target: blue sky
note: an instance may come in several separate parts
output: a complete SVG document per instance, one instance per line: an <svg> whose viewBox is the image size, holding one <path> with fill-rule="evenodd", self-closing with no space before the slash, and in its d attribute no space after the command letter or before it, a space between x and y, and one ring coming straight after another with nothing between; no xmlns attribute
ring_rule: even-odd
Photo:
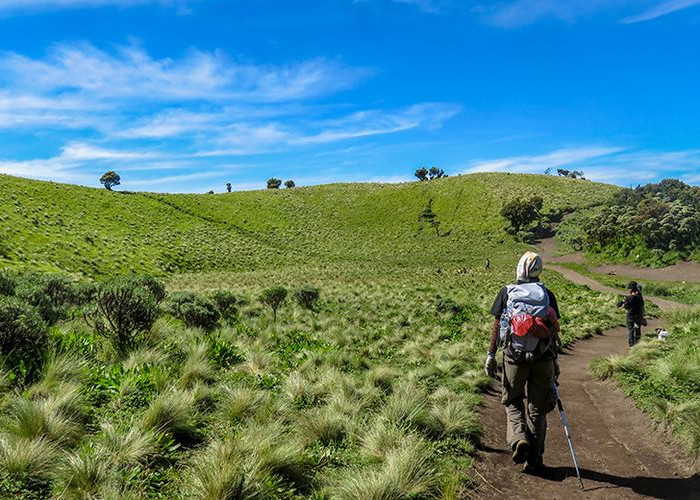
<svg viewBox="0 0 700 500"><path fill-rule="evenodd" d="M547 168L580 169L591 179L630 186L672 176L700 185L700 0L0 0L0 173L97 186L101 173L114 168L122 177L122 189L189 192L222 191L227 181L237 189L262 188L269 176L295 180L298 185L363 181L409 181L416 167L436 165L453 174L481 171L542 172Z"/></svg>

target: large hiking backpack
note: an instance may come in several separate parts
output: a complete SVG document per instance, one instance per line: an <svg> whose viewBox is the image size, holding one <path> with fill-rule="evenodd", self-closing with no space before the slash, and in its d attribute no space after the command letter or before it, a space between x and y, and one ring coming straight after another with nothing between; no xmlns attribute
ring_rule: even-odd
<svg viewBox="0 0 700 500"><path fill-rule="evenodd" d="M549 348L552 338L559 330L559 325L556 314L549 301L549 295L545 286L539 282L508 285L507 289L508 295L507 303L501 317L501 325L500 332L501 342L504 347L530 354L536 350L543 351Z"/></svg>

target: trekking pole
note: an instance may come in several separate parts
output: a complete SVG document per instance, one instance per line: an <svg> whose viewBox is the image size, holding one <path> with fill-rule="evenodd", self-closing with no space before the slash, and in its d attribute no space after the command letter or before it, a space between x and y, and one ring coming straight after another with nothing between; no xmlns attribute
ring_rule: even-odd
<svg viewBox="0 0 700 500"><path fill-rule="evenodd" d="M558 407L567 439L571 454L574 464L577 476L579 480L582 490L584 487L580 473L579 467L575 453L567 422L565 415L561 398L558 389L556 381L553 384L553 385Z"/></svg>

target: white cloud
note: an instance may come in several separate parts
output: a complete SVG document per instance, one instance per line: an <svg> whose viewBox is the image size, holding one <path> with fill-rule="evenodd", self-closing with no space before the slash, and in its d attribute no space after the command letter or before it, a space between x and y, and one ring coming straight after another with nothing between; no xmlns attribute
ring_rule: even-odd
<svg viewBox="0 0 700 500"><path fill-rule="evenodd" d="M320 124L325 129L318 133L293 139L291 143L302 144L314 144L332 142L347 139L394 133L419 128L439 128L446 121L460 112L461 106L441 103L424 103L399 110L393 111L378 110L358 112L345 117Z"/></svg>
<svg viewBox="0 0 700 500"><path fill-rule="evenodd" d="M700 4L700 0L668 0L670 1L665 1L637 15L631 16L621 21L624 23L634 23L646 21L658 18L674 12L686 9Z"/></svg>
<svg viewBox="0 0 700 500"><path fill-rule="evenodd" d="M480 3L473 11L479 14L487 23L504 28L513 28L531 25L541 21L552 20L567 22L572 22L601 13L609 15L616 19L622 18L622 23L633 23L650 20L699 4L700 0L511 0L507 2Z"/></svg>
<svg viewBox="0 0 700 500"><path fill-rule="evenodd" d="M56 11L68 9L80 9L109 7L128 8L152 4L167 6L174 6L182 13L188 12L187 4L198 0L2 0L0 3L0 15L5 14L26 13L46 11Z"/></svg>
<svg viewBox="0 0 700 500"><path fill-rule="evenodd" d="M552 169L563 168L570 170L583 170L586 178L595 181L627 186L647 183L663 177L675 177L689 183L697 183L699 178L697 173L700 162L700 150L674 151L670 152L648 151L634 151L627 148L594 146L558 150L542 155L525 155L472 162L462 173L487 172L493 171L542 174L548 168Z"/></svg>
<svg viewBox="0 0 700 500"><path fill-rule="evenodd" d="M367 69L346 67L333 61L318 59L277 66L237 63L221 52L207 52L192 50L181 59L154 59L141 48L136 46L122 47L113 55L88 44L59 44L54 47L45 59L36 59L12 52L0 53L0 84L40 95L73 96L87 96L100 103L131 98L154 103L173 101L218 101L235 100L241 102L283 102L321 96L349 88L369 74Z"/></svg>
<svg viewBox="0 0 700 500"><path fill-rule="evenodd" d="M542 173L547 169L554 169L579 163L583 161L623 151L620 147L583 147L557 150L543 155L531 156L517 156L498 159L473 162L463 173L503 171L523 173Z"/></svg>

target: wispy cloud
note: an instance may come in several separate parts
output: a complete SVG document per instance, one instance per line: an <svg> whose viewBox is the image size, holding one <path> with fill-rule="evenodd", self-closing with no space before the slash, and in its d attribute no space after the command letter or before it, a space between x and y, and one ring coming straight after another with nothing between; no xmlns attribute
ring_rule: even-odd
<svg viewBox="0 0 700 500"><path fill-rule="evenodd" d="M596 147L586 147L563 149L557 150L546 154L533 156L526 155L472 162L463 173L503 171L522 173L542 173L547 169L553 169L576 164L586 160L609 155L624 150L618 147Z"/></svg>
<svg viewBox="0 0 700 500"><path fill-rule="evenodd" d="M198 0L3 0L0 4L0 15L23 13L54 11L69 9L79 9L108 7L127 8L152 4L173 7L180 13L188 12L188 5Z"/></svg>
<svg viewBox="0 0 700 500"><path fill-rule="evenodd" d="M0 163L0 172L38 178L95 184L95 172L107 167L135 171L163 170L177 167L183 171L181 175L220 171L216 166L228 157L244 157L318 148L330 143L391 134L420 129L427 130L438 128L460 111L460 106L448 103L421 103L395 108L358 109L348 104L328 104L325 99L353 87L372 73L367 69L347 66L335 60L317 59L278 65L239 63L224 53L192 50L179 58L155 59L140 47L132 45L108 51L84 43L55 45L42 59L13 52L0 52L0 130L26 134L49 133L53 140L62 139L64 144L57 153L43 152L49 158L7 159Z"/></svg>
<svg viewBox="0 0 700 500"><path fill-rule="evenodd" d="M645 11L640 14L634 15L624 19L622 22L627 24L647 21L661 17L671 13L689 8L700 4L700 0L668 0Z"/></svg>
<svg viewBox="0 0 700 500"><path fill-rule="evenodd" d="M333 61L317 59L279 66L261 65L236 62L223 53L192 50L181 59L154 59L139 46L120 47L114 55L88 44L59 44L52 49L45 59L37 59L10 52L0 53L0 83L7 86L29 90L46 95L81 95L96 98L101 102L117 99L137 98L142 101L161 102L188 100L262 102L282 102L326 95L352 87L369 74L369 70L362 68L350 68Z"/></svg>
<svg viewBox="0 0 700 500"><path fill-rule="evenodd" d="M583 170L587 178L595 181L627 186L650 182L661 177L675 177L690 183L698 183L697 166L700 162L700 150L676 151L669 152L637 150L620 147L605 147L594 146L562 149L539 155L525 155L476 161L469 164L461 173L488 172L492 171L542 174L548 169L564 168L568 170Z"/></svg>

